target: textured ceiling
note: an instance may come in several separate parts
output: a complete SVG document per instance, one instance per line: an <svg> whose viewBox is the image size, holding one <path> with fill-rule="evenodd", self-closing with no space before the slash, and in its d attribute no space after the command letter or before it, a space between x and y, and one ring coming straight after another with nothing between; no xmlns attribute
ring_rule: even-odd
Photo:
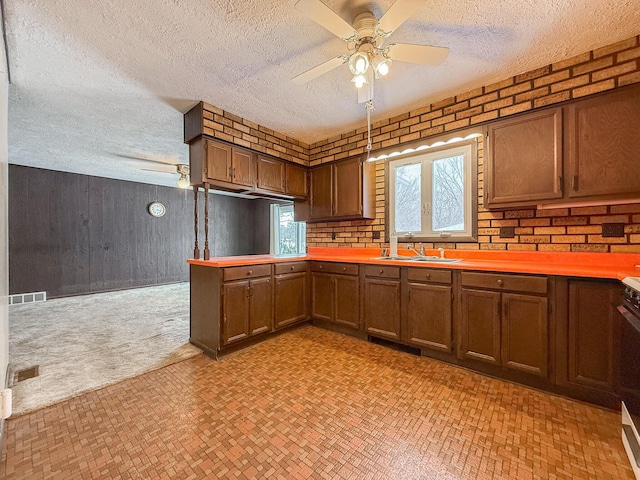
<svg viewBox="0 0 640 480"><path fill-rule="evenodd" d="M11 163L150 183L173 185L179 176L141 170L155 165L129 158L138 157L169 163L188 163L188 150L182 141L182 114L200 100L308 143L365 125L365 109L359 103L346 66L342 66L302 86L292 85L290 78L347 50L345 43L294 9L295 0L4 0L11 75L9 106L9 154ZM441 66L431 67L395 62L389 75L375 84L374 121L624 39L640 33L640 0L431 0L425 4L391 36L391 41L450 47L450 54ZM379 19L394 0L365 1L323 0L350 24L355 15L368 7Z"/></svg>

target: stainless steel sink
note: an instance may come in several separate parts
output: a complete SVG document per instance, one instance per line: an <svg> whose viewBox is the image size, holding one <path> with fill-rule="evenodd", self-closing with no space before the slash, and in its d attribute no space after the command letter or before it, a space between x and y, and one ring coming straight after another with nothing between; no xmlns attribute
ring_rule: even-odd
<svg viewBox="0 0 640 480"><path fill-rule="evenodd" d="M400 256L398 257L376 257L371 260L383 260L404 261L408 261L436 263L456 263L462 261L463 259L444 258L432 256Z"/></svg>

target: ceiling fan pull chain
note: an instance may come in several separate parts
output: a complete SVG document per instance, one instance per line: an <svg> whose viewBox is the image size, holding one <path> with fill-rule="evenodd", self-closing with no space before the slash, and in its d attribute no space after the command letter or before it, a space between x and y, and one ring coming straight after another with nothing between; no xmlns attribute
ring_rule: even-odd
<svg viewBox="0 0 640 480"><path fill-rule="evenodd" d="M371 111L374 110L373 102L374 101L370 100L364 104L367 111L367 141L368 139L366 150L367 148L367 161L369 157L372 148L371 135Z"/></svg>

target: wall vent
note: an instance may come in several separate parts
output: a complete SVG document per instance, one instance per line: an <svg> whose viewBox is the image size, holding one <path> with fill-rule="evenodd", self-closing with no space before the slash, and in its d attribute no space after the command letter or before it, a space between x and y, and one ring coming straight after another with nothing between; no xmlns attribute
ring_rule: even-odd
<svg viewBox="0 0 640 480"><path fill-rule="evenodd" d="M46 301L46 291L41 292L36 292L20 294L15 294L9 295L9 305L13 305L20 304L36 302L41 301Z"/></svg>

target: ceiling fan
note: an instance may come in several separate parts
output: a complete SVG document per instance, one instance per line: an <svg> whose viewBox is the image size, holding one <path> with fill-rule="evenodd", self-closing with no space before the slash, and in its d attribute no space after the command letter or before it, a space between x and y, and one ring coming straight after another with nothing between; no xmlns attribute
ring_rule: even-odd
<svg viewBox="0 0 640 480"><path fill-rule="evenodd" d="M175 174L179 174L180 176L177 182L177 187L184 189L188 188L190 185L189 175L190 173L190 169L189 165L170 162L162 160L158 160L137 156L122 154L116 154L117 156L141 162L151 163L156 166L153 168L140 168L141 170Z"/></svg>
<svg viewBox="0 0 640 480"><path fill-rule="evenodd" d="M348 62L352 75L352 81L360 92L365 85L372 85L373 77L380 78L388 73L392 61L396 61L435 66L440 65L448 55L449 49L444 47L399 43L384 44L385 40L423 4L425 0L396 0L379 21L370 10L356 15L352 26L319 0L300 0L295 4L295 8L332 33L336 35L346 42L349 53L339 55L296 76L291 80L296 84L304 84ZM373 89L369 88L368 94L359 95L359 104L371 100Z"/></svg>

